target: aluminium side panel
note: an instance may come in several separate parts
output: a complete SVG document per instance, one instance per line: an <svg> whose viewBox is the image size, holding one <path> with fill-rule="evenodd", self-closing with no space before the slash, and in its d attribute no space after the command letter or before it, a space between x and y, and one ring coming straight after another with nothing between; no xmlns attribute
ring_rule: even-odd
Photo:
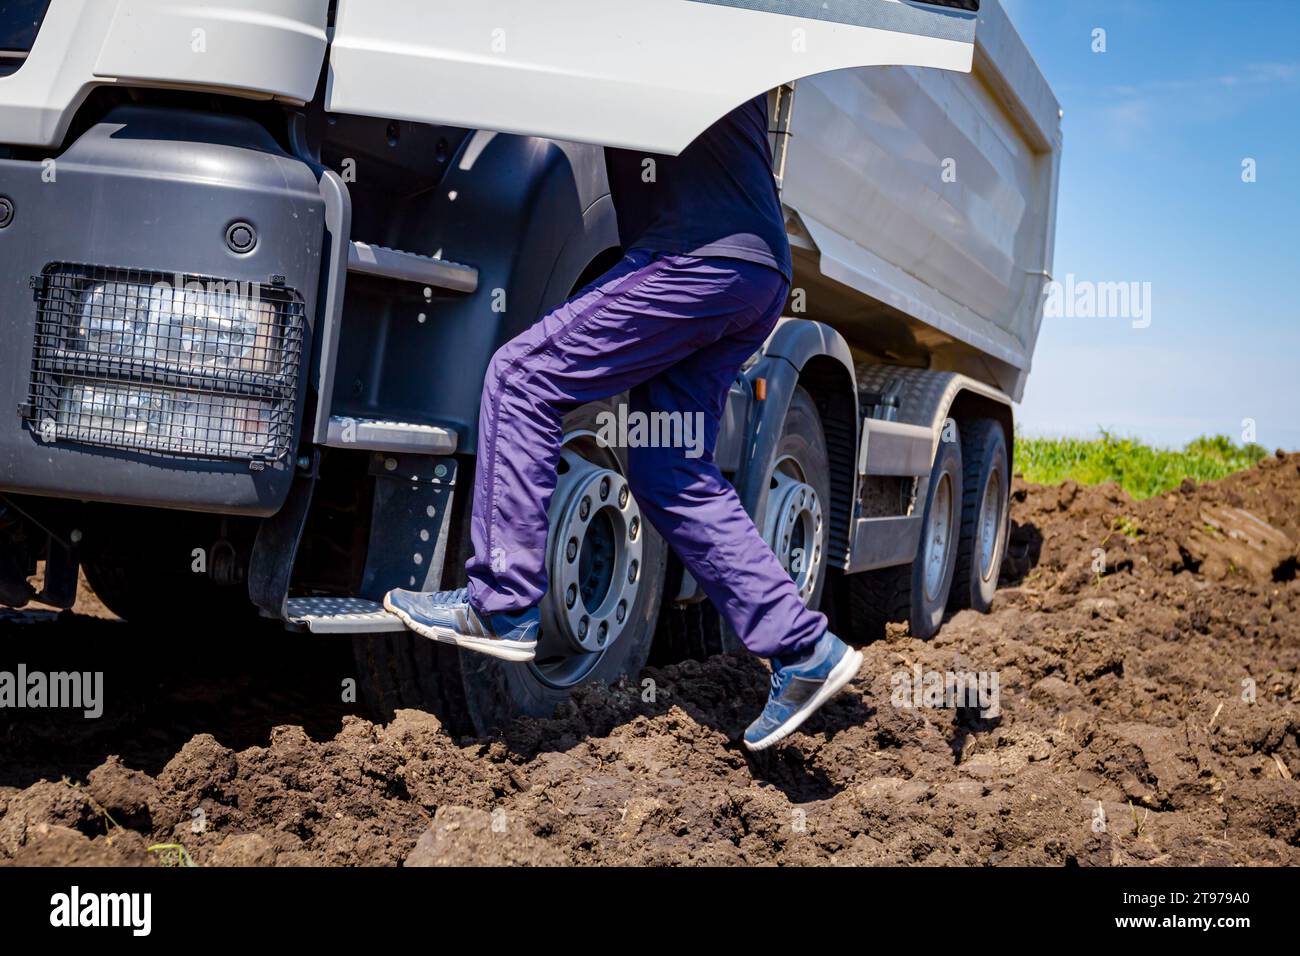
<svg viewBox="0 0 1300 956"><path fill-rule="evenodd" d="M1005 14L994 0L986 0L981 12L973 74L905 68L843 70L798 82L784 182L783 201L797 213L816 247L821 273L984 355L1005 372L995 384L1017 397L1030 364L1041 320L1044 284L1051 267L1060 147L1059 106Z"/></svg>

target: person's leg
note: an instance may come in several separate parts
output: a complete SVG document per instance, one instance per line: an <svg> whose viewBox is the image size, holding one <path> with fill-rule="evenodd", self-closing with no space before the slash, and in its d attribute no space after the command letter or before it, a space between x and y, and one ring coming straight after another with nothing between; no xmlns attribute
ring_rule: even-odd
<svg viewBox="0 0 1300 956"><path fill-rule="evenodd" d="M466 591L430 595L398 590L386 595L385 606L420 634L511 659L527 659L535 646L536 606L547 589L544 552L548 529L547 514L556 479L564 412L572 408L627 391L696 351L715 342L763 291L755 278L773 272L741 262L633 252L620 266L497 351L485 377L480 419L478 460L471 525L473 556L466 566L469 582Z"/></svg>
<svg viewBox="0 0 1300 956"><path fill-rule="evenodd" d="M696 416L703 423L704 441L699 449L677 447L637 447L629 450L630 482L640 508L668 543L750 652L765 658L797 655L813 645L827 630L826 616L806 608L791 577L759 533L732 485L724 477L712 457L728 391L744 361L761 346L778 319L785 297L782 293L770 307L759 301L751 313L739 317L734 330L631 391L633 412Z"/></svg>
<svg viewBox="0 0 1300 956"><path fill-rule="evenodd" d="M566 410L629 390L717 340L748 305L750 271L731 268L749 264L684 257L659 257L623 274L616 274L552 313L497 352L486 375L480 422L480 441L471 532L474 556L467 566L471 603L482 612L514 611L535 605L547 590L544 551L548 528L547 513L554 489L562 434L562 417Z"/></svg>
<svg viewBox="0 0 1300 956"><path fill-rule="evenodd" d="M666 539L749 650L772 661L771 690L763 712L744 730L743 741L750 750L763 751L791 734L856 676L864 658L828 630L825 616L805 608L794 582L755 528L733 487L723 477L712 458L727 392L742 363L770 333L784 303L784 280L770 312L759 306L738 318L725 336L635 388L631 394L635 412L697 415L703 423L703 444L695 448L641 446L630 449L630 481L642 511Z"/></svg>
<svg viewBox="0 0 1300 956"><path fill-rule="evenodd" d="M634 250L610 271L497 350L486 371L479 413L477 460L471 518L472 555L466 565L470 601L483 613L519 611L537 604L546 589L544 550L548 532L547 513L555 484L564 413L584 401L595 401L618 393L617 387L606 393L602 377L594 374L599 358L568 344L579 335L590 344L596 318L662 268L649 253Z"/></svg>

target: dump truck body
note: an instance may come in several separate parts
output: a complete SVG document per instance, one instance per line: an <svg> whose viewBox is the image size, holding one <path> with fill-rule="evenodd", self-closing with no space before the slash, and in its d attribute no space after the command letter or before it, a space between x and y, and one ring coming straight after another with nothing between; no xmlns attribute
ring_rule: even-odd
<svg viewBox="0 0 1300 956"><path fill-rule="evenodd" d="M886 360L966 372L1020 400L1037 340L1044 290L1051 274L1061 149L1060 106L1001 7L993 2L982 7L972 73L912 68L844 70L802 79L794 85L792 119L783 179L785 203L797 214L804 263L799 278L814 289L831 283L860 293L855 307L807 313L838 328L851 343Z"/></svg>

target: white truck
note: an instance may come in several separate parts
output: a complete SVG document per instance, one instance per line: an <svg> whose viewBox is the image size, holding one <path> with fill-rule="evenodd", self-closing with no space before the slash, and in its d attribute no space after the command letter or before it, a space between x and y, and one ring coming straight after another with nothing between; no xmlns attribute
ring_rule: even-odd
<svg viewBox="0 0 1300 956"><path fill-rule="evenodd" d="M716 457L804 593L849 640L871 640L893 619L928 637L952 608L990 606L1006 539L1015 401L1029 371L1052 261L1061 136L1059 104L995 0L6 0L0 3L0 395L0 604L72 606L80 569L103 602L126 620L191 639L199 624L225 627L254 612L301 631L353 640L361 684L379 713L407 705L438 709L451 724L481 733L519 714L547 714L583 683L635 676L647 661L730 650L733 639L628 496L599 497L626 470L625 452L596 439L597 405L569 415L547 554L552 587L537 661L514 665L414 638L375 603L389 587L446 588L463 581L481 378L494 349L620 258L601 146L674 154L733 106L769 90L774 160L796 262L790 313L733 384Z"/></svg>

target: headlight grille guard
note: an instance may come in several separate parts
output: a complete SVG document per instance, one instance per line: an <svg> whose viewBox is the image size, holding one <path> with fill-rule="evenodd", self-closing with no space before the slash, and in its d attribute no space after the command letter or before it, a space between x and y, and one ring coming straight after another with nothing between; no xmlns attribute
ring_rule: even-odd
<svg viewBox="0 0 1300 956"><path fill-rule="evenodd" d="M250 283L197 275L58 262L31 279L38 309L28 401L19 413L39 441L86 444L167 457L246 461L255 470L287 456L293 441L305 322L303 299L277 276L268 283Z"/></svg>

